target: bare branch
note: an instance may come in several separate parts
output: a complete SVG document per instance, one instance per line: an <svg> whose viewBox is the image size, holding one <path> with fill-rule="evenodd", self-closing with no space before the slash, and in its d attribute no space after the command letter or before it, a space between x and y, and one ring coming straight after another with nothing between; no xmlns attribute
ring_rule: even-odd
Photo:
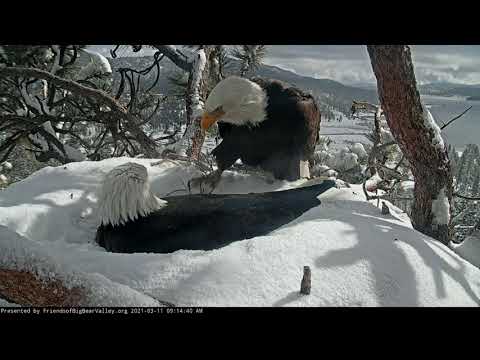
<svg viewBox="0 0 480 360"><path fill-rule="evenodd" d="M479 200L480 200L480 197L471 197L459 194L460 193L453 193L453 196L468 200L474 200L472 201Z"/></svg>
<svg viewBox="0 0 480 360"><path fill-rule="evenodd" d="M169 45L150 45L160 51L163 54L168 58L177 66L186 72L187 72L191 71L192 67L192 63L188 61L185 57L182 57L178 51L173 47Z"/></svg>
<svg viewBox="0 0 480 360"><path fill-rule="evenodd" d="M107 105L114 110L126 115L127 111L124 107L111 97L107 95L104 91L90 88L79 84L77 82L61 78L46 71L32 68L14 67L5 67L0 69L0 76L11 76L30 77L47 80L61 88L83 96L92 98Z"/></svg>
<svg viewBox="0 0 480 360"><path fill-rule="evenodd" d="M441 130L442 130L452 123L452 122L456 120L462 116L472 108L474 106L471 106L468 108L460 114L450 120L445 124L441 126Z"/></svg>
<svg viewBox="0 0 480 360"><path fill-rule="evenodd" d="M70 80L64 79L45 71L31 68L19 68L5 67L0 69L0 76L7 76L30 77L47 80L59 87L86 98L88 101L92 99L96 100L99 104L108 106L112 113L121 115L117 117L110 117L106 119L107 127L111 123L110 129L114 129L113 122L119 121L122 117L126 120L124 124L126 128L136 139L147 156L156 157L159 155L155 142L146 135L140 127L140 120L128 112L120 103L103 91L87 87ZM116 132L113 130L111 135L115 136Z"/></svg>

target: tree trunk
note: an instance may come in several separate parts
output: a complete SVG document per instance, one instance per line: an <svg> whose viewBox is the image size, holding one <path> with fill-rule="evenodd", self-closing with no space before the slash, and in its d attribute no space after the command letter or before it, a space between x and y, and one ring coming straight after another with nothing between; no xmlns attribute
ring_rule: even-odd
<svg viewBox="0 0 480 360"><path fill-rule="evenodd" d="M185 133L184 133L182 141L186 143L187 148L186 153L189 158L193 160L198 160L200 155L205 136L200 126L200 107L203 108L203 101L200 100L202 78L204 70L200 72L195 71L196 65L194 69L189 73L187 86L186 107L187 120ZM200 76L200 83L195 88L195 82L196 76ZM202 55L198 54L199 58Z"/></svg>
<svg viewBox="0 0 480 360"><path fill-rule="evenodd" d="M413 228L444 243L448 243L449 239L450 210L452 202L452 188L453 182L450 164L446 147L438 139L440 135L440 129L427 121L427 111L422 105L417 86L409 47L401 45L372 45L367 47L373 70L377 79L377 84L379 96L388 124L394 137L411 166L415 181L414 200L411 217ZM448 200L446 205L441 199L444 195Z"/></svg>
<svg viewBox="0 0 480 360"><path fill-rule="evenodd" d="M204 102L215 85L221 80L220 69L218 65L217 54L213 46L205 46L198 52L196 61L189 75L187 87L188 88L186 106L187 104L187 128L184 135L188 144L186 152L189 157L193 160L199 160L200 153L205 139L205 133L201 130L200 123L200 116L203 109ZM204 66L197 66L203 61L205 61Z"/></svg>

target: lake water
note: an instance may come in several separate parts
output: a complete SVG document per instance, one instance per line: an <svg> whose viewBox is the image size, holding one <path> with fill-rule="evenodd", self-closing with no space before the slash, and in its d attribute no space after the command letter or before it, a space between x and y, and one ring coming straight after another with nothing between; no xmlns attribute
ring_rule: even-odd
<svg viewBox="0 0 480 360"><path fill-rule="evenodd" d="M442 131L443 138L450 144L455 146L458 151L463 151L464 147L470 143L480 145L480 101L467 101L463 98L453 98L434 96L426 96L421 96L423 101L426 105L430 105L429 109L439 126L461 113L469 107L472 106L470 110L460 118L456 120Z"/></svg>

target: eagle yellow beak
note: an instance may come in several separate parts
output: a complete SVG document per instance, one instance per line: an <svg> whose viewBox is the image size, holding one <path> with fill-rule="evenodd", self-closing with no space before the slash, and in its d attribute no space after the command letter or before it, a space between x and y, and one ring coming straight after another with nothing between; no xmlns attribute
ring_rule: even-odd
<svg viewBox="0 0 480 360"><path fill-rule="evenodd" d="M219 118L225 114L225 112L220 108L218 109L217 109L212 112L205 112L202 117L201 120L201 127L204 131L210 128Z"/></svg>

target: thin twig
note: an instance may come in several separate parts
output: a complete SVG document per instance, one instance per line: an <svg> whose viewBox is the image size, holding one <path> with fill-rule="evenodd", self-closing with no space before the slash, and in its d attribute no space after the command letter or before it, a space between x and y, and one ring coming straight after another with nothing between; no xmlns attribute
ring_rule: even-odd
<svg viewBox="0 0 480 360"><path fill-rule="evenodd" d="M454 193L453 196L468 200L480 200L480 197L471 197L459 194L460 193Z"/></svg>
<svg viewBox="0 0 480 360"><path fill-rule="evenodd" d="M460 114L453 118L445 124L441 126L441 130L443 130L445 128L454 121L461 117L462 116L472 108L474 106L471 106L468 108Z"/></svg>

